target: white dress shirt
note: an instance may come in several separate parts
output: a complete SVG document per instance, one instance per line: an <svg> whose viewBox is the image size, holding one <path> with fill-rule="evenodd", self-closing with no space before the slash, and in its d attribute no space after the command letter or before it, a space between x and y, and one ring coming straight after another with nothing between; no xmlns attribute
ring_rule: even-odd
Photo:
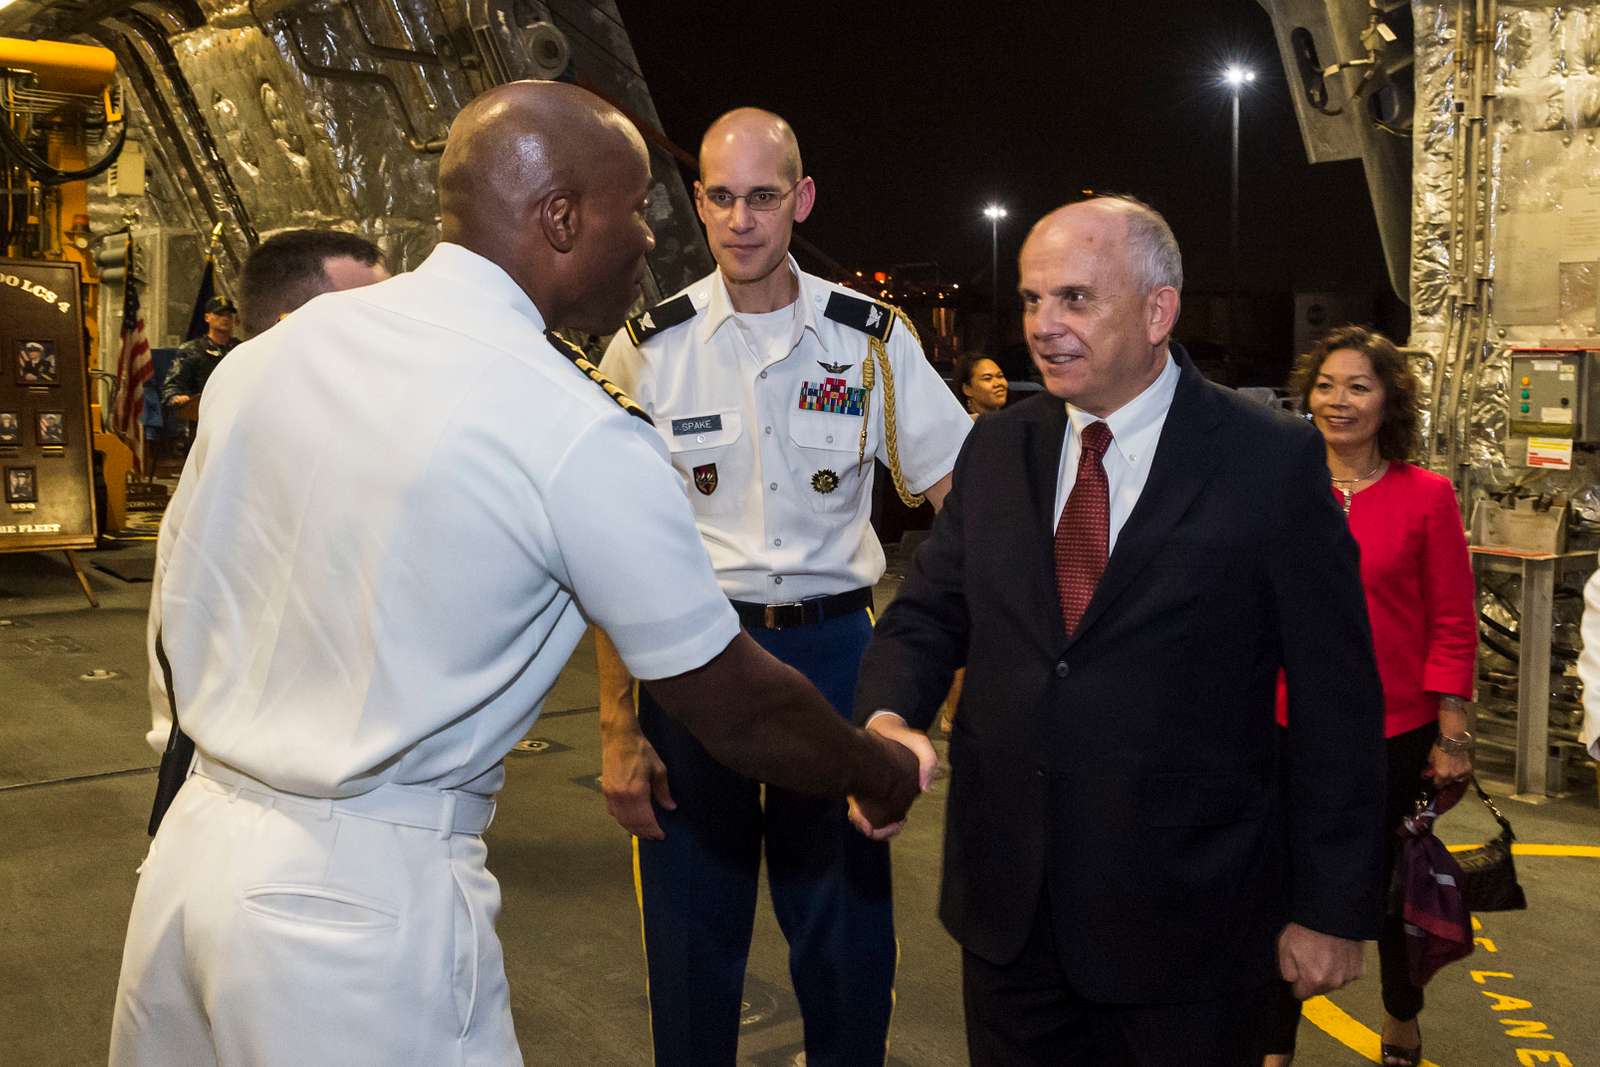
<svg viewBox="0 0 1600 1067"><path fill-rule="evenodd" d="M207 384L197 438L161 529L149 627L151 647L158 627L173 667L180 721L203 753L282 791L318 797L350 796L387 783L497 791L503 755L527 730L590 620L608 632L635 677L674 676L705 664L737 635L737 619L717 584L658 435L642 420L629 415L546 341L540 311L502 269L460 246L441 244L417 270L369 287L323 295L232 353ZM169 723L161 674L152 654L153 745L164 744Z"/></svg>
<svg viewBox="0 0 1600 1067"><path fill-rule="evenodd" d="M1586 581L1584 589L1584 608L1581 618L1580 630L1582 649L1577 665L1577 672L1582 684L1583 715L1580 725L1579 740L1592 759L1600 760L1600 571L1596 571Z"/></svg>
<svg viewBox="0 0 1600 1067"><path fill-rule="evenodd" d="M871 586L883 575L884 555L870 524L874 459L888 462L884 430L884 375L879 372L863 415L801 408L804 387L860 390L869 336L823 315L832 294L861 295L800 271L791 256L788 266L798 280L799 298L789 307L757 316L735 313L719 270L687 287L695 317L648 337L637 347L623 330L612 341L600 368L651 414L668 447L722 587L730 598L759 603L783 603ZM886 344L895 382L899 454L905 481L919 493L950 473L972 421L925 357L906 324L897 322Z"/></svg>
<svg viewBox="0 0 1600 1067"><path fill-rule="evenodd" d="M1114 550L1119 533L1136 506L1148 478L1162 429L1173 399L1180 373L1178 366L1169 353L1165 365L1155 381L1131 401L1102 419L1070 404L1066 404L1069 426L1062 448L1052 531L1059 526L1061 514L1075 484L1083 430L1093 422L1104 421L1112 432L1112 441L1101 461L1108 481L1110 507L1108 553Z"/></svg>
<svg viewBox="0 0 1600 1067"><path fill-rule="evenodd" d="M1132 512L1144 488L1180 373L1177 365L1169 353L1166 364L1157 379L1138 396L1103 420L1070 404L1065 405L1070 425L1063 443L1058 475L1058 488L1053 513L1052 535L1059 525L1061 515L1075 482L1083 429L1095 421L1105 421L1114 436L1102 460L1108 483L1110 511L1108 554L1114 548L1118 534ZM900 719L899 713L881 708L869 716L868 723L882 715L893 715Z"/></svg>

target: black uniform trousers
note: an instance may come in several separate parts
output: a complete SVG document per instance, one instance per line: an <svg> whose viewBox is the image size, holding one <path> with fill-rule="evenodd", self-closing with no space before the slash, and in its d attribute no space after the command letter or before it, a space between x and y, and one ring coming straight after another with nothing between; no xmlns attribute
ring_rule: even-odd
<svg viewBox="0 0 1600 1067"><path fill-rule="evenodd" d="M655 810L666 840L637 840L638 870L656 1067L717 1067L735 1064L745 970L753 924L763 843L775 915L789 943L791 980L802 1012L808 1067L864 1067L885 1062L897 953L893 924L888 843L868 841L848 823L843 800L825 800L773 787L763 787L719 764L650 698L646 684L640 694L640 725L666 766L676 811ZM866 610L812 625L780 630L750 628L750 635L775 657L802 672L847 719L862 655L872 631Z"/></svg>

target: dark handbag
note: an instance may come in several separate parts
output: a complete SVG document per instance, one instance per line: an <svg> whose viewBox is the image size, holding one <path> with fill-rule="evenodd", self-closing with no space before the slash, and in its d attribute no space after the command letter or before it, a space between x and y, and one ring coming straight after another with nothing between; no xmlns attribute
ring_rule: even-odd
<svg viewBox="0 0 1600 1067"><path fill-rule="evenodd" d="M1472 783L1479 797L1501 828L1500 835L1483 845L1454 854L1462 873L1462 896L1469 909L1474 912L1522 910L1527 907L1525 895L1516 875L1512 847L1515 835L1509 822L1473 776Z"/></svg>
<svg viewBox="0 0 1600 1067"><path fill-rule="evenodd" d="M1464 787L1457 782L1435 792L1430 785L1416 802L1413 814L1403 820L1396 832L1400 839L1391 888L1390 913L1402 920L1405 939L1407 970L1411 984L1420 988L1443 966L1472 954L1474 946L1471 915L1460 887L1464 880L1456 860L1432 831L1433 823L1458 800Z"/></svg>

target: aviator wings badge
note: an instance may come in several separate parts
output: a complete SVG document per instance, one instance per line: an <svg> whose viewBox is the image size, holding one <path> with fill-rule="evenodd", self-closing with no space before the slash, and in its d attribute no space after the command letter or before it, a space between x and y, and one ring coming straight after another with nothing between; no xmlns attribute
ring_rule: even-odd
<svg viewBox="0 0 1600 1067"><path fill-rule="evenodd" d="M821 361L818 361L818 365L830 374L843 374L851 368L854 364L834 364Z"/></svg>

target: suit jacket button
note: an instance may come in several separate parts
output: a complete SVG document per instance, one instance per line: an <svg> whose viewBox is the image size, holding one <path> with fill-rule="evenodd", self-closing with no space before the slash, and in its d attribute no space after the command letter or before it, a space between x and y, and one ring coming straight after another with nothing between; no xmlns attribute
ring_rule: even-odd
<svg viewBox="0 0 1600 1067"><path fill-rule="evenodd" d="M1054 673L1057 678L1066 678L1070 671L1069 664L1064 660L1057 662L1054 667Z"/></svg>

